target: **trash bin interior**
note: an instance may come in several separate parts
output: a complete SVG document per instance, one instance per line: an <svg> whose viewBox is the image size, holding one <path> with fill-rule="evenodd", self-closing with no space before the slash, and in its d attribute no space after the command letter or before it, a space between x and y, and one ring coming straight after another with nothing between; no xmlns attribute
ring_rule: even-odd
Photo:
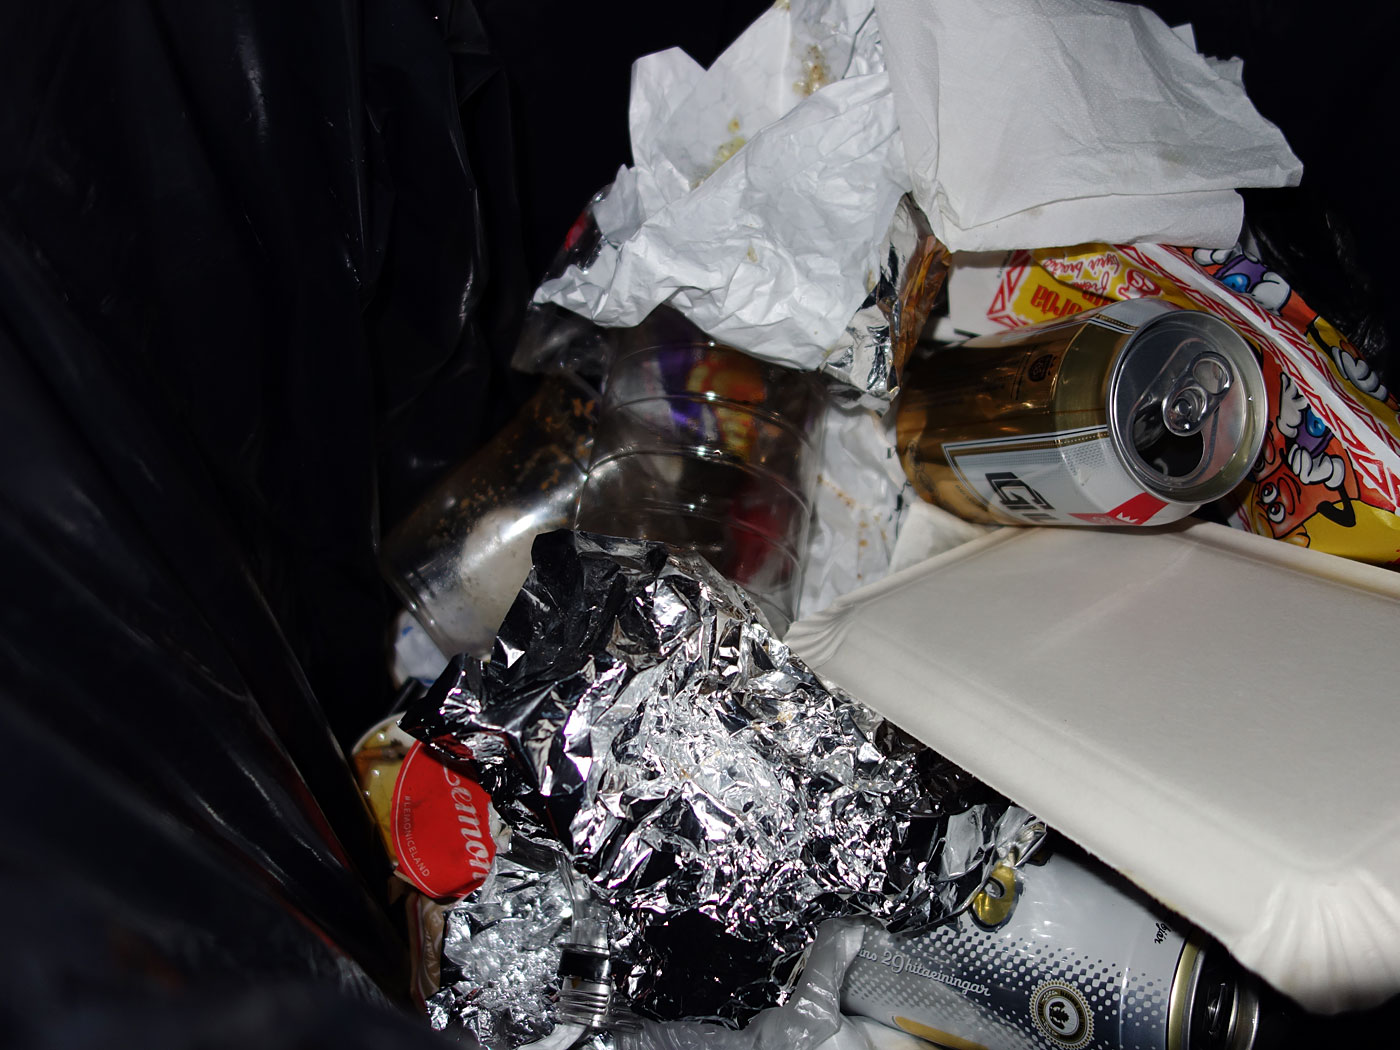
<svg viewBox="0 0 1400 1050"><path fill-rule="evenodd" d="M15 904L4 929L0 1011L17 1045L60 1045L165 1033L172 1044L235 1045L308 1033L349 1046L431 1044L418 1022L381 1008L408 1004L408 932L390 916L387 860L352 779L344 751L394 703L387 654L396 601L378 572L377 539L507 421L538 382L508 368L526 302L584 204L629 161L626 104L632 58L675 45L707 64L768 4L730 1L686 11L630 1L600 10L566 2L383 0L310 8L282 3L101 5L58 0L5 10L0 29L0 424L5 432L0 560L7 568L0 666L0 724L12 749L0 775L12 804L0 816L0 872ZM1294 3L1246 6L1155 1L1169 23L1192 22L1202 52L1243 56L1249 93L1306 164L1301 189L1249 193L1247 211L1279 269L1354 340L1395 388L1394 213L1386 165L1368 156L1398 91L1386 35L1342 9Z"/></svg>

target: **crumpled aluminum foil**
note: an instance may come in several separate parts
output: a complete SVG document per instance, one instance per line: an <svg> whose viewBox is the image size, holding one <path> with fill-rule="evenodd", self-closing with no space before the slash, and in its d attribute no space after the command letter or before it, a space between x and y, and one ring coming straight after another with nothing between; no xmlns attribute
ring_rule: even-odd
<svg viewBox="0 0 1400 1050"><path fill-rule="evenodd" d="M850 698L827 688L769 632L756 605L697 556L671 553L660 544L560 531L536 539L533 571L503 624L489 663L459 657L400 723L446 760L466 763L520 840L563 853L611 911L615 980L639 1013L659 1019L704 1019L736 1024L782 999L820 922L841 915L871 915L896 930L923 927L956 911L983 884L987 859L1032 819Z"/></svg>
<svg viewBox="0 0 1400 1050"><path fill-rule="evenodd" d="M440 1031L460 1025L487 1048L511 1048L537 1040L554 1030L560 938L571 918L571 899L560 874L555 870L537 871L499 855L485 884L447 912L442 952L442 980L440 990L427 1001L430 1025Z"/></svg>
<svg viewBox="0 0 1400 1050"><path fill-rule="evenodd" d="M819 370L837 381L829 387L832 398L846 404L857 404L883 414L898 392L899 375L925 326L946 280L948 252L932 233L927 218L907 194L899 202L880 253L881 265L872 280L868 296L829 351Z"/></svg>

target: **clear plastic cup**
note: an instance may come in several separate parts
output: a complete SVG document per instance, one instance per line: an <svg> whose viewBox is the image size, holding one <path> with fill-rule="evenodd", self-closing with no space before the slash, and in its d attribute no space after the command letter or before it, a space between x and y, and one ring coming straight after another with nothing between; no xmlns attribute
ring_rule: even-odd
<svg viewBox="0 0 1400 1050"><path fill-rule="evenodd" d="M824 392L817 376L762 362L732 348L683 332L675 337L622 350L609 371L587 478L579 498L575 527L590 532L656 540L703 555L725 576L745 587L763 609L775 631L782 633L795 617L820 450Z"/></svg>
<svg viewBox="0 0 1400 1050"><path fill-rule="evenodd" d="M532 542L539 533L571 527L588 460L596 405L594 393L552 376L543 381L538 392L490 442L436 486L424 501L388 535L380 550L383 575L442 652L449 655L464 652L482 659L490 655L498 627L530 571Z"/></svg>

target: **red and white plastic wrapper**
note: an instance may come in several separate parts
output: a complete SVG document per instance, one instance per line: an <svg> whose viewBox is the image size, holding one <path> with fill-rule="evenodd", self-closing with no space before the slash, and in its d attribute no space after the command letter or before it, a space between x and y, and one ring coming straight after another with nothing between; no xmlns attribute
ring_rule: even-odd
<svg viewBox="0 0 1400 1050"><path fill-rule="evenodd" d="M442 764L416 741L406 755L395 785L393 800L393 844L397 862L396 874L432 899L462 898L481 886L490 872L497 848L491 825L489 797L482 788L465 775Z"/></svg>
<svg viewBox="0 0 1400 1050"><path fill-rule="evenodd" d="M1228 520L1234 527L1374 564L1400 566L1400 403L1346 338L1314 311L1245 244L1221 251L1150 245L1099 245L1040 250L955 259L950 281L950 327L959 335L976 335L1026 325L1093 308L1121 298L1161 297L1184 307L1208 311L1232 324L1260 348L1268 397L1268 429L1263 449L1248 479L1225 501Z"/></svg>
<svg viewBox="0 0 1400 1050"><path fill-rule="evenodd" d="M503 829L484 790L461 772L448 768L423 749L423 745L398 728L396 715L368 731L353 749L355 770L363 794L395 866L395 874L415 890L433 900L449 902L466 896L480 887L489 875Z"/></svg>
<svg viewBox="0 0 1400 1050"><path fill-rule="evenodd" d="M412 969L410 994L425 1013L441 986L444 933L450 909L464 897L478 890L490 871L503 831L484 791L461 774L444 767L424 751L423 745L397 728L397 714L370 729L352 749L354 770L362 793L394 865L395 881L405 884L389 895L403 907Z"/></svg>

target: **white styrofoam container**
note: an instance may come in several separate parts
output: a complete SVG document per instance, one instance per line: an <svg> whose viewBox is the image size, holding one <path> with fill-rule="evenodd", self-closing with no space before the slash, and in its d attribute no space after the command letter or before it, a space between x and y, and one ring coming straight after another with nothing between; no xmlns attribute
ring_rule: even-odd
<svg viewBox="0 0 1400 1050"><path fill-rule="evenodd" d="M1003 529L896 574L791 627L785 641L820 673L1075 840L1223 943L1246 966L1309 1009L1326 1012L1374 1005L1400 989L1400 574L1206 523L1161 529Z"/></svg>

